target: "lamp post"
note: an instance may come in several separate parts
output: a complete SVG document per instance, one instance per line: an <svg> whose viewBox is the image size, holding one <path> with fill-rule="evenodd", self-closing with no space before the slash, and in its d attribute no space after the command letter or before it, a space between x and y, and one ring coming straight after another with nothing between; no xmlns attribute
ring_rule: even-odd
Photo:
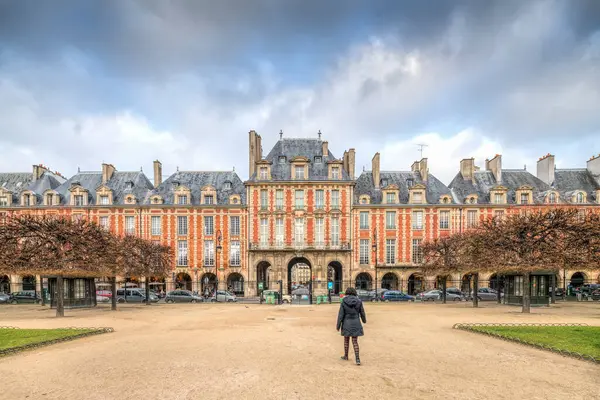
<svg viewBox="0 0 600 400"><path fill-rule="evenodd" d="M172 272L172 282L173 286L172 290L176 290L176 283L175 281L176 277L175 272Z"/></svg>
<svg viewBox="0 0 600 400"><path fill-rule="evenodd" d="M198 289L199 284L198 279L198 274L199 268L197 266L193 268L193 270L195 275L196 291L198 294L200 291Z"/></svg>
<svg viewBox="0 0 600 400"><path fill-rule="evenodd" d="M222 235L220 230L218 230L216 234L217 245L216 248L216 262L215 275L216 279L215 286L215 301L219 302L218 301L218 297L217 295L219 278L218 273L220 267L219 264L219 253L222 249L221 243L222 239Z"/></svg>
<svg viewBox="0 0 600 400"><path fill-rule="evenodd" d="M378 263L378 245L376 228L374 228L373 238L373 242L372 247L375 253L375 266L374 264L375 272L375 301L379 301L377 290L378 282L378 273L377 269Z"/></svg>

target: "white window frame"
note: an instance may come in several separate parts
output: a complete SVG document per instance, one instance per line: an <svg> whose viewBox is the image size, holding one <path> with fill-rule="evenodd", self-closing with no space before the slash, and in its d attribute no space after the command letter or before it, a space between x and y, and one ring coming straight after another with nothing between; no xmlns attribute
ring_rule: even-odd
<svg viewBox="0 0 600 400"><path fill-rule="evenodd" d="M188 220L187 216L177 216L177 235L180 236L187 236L188 234Z"/></svg>
<svg viewBox="0 0 600 400"><path fill-rule="evenodd" d="M260 208L263 210L267 210L268 208L268 190L266 189L261 189L260 192Z"/></svg>
<svg viewBox="0 0 600 400"><path fill-rule="evenodd" d="M155 236L161 235L161 216L151 216L151 233L154 237Z"/></svg>
<svg viewBox="0 0 600 400"><path fill-rule="evenodd" d="M389 204L395 204L396 202L396 193L392 192L387 192L386 195L386 203Z"/></svg>
<svg viewBox="0 0 600 400"><path fill-rule="evenodd" d="M109 196L107 195L101 195L100 198L100 205L109 205Z"/></svg>
<svg viewBox="0 0 600 400"><path fill-rule="evenodd" d="M359 229L369 229L369 212L367 211L361 211L359 214Z"/></svg>
<svg viewBox="0 0 600 400"><path fill-rule="evenodd" d="M282 218L277 218L276 221L276 227L275 225L276 231L275 233L276 237L276 245L280 247L284 246L284 219Z"/></svg>
<svg viewBox="0 0 600 400"><path fill-rule="evenodd" d="M268 168L266 167L260 167L259 170L259 179L263 180L267 180L268 178Z"/></svg>
<svg viewBox="0 0 600 400"><path fill-rule="evenodd" d="M204 195L204 205L214 205L214 195L212 194L208 194Z"/></svg>
<svg viewBox="0 0 600 400"><path fill-rule="evenodd" d="M415 204L423 204L423 195L421 191L416 191L418 192L413 192L412 197L412 203Z"/></svg>
<svg viewBox="0 0 600 400"><path fill-rule="evenodd" d="M99 224L103 229L108 230L109 228L109 217L107 216L100 216L99 220Z"/></svg>
<svg viewBox="0 0 600 400"><path fill-rule="evenodd" d="M231 240L230 253L230 265L233 266L240 266L241 264L241 250L240 241L236 240L232 241Z"/></svg>
<svg viewBox="0 0 600 400"><path fill-rule="evenodd" d="M0 196L0 206L8 206L9 204L9 200L8 196Z"/></svg>
<svg viewBox="0 0 600 400"><path fill-rule="evenodd" d="M386 239L386 264L392 264L392 265L396 263L396 240L394 239Z"/></svg>
<svg viewBox="0 0 600 400"><path fill-rule="evenodd" d="M505 196L501 193L495 193L494 196L494 203L497 204L502 204L503 202L503 196Z"/></svg>
<svg viewBox="0 0 600 400"><path fill-rule="evenodd" d="M204 224L204 234L208 236L210 236L214 234L214 216L204 216L203 220Z"/></svg>
<svg viewBox="0 0 600 400"><path fill-rule="evenodd" d="M276 192L276 209L279 210L283 210L284 206L284 193L283 189L277 189Z"/></svg>
<svg viewBox="0 0 600 400"><path fill-rule="evenodd" d="M269 236L269 231L268 218L261 218L260 221L260 243L261 247L265 247L268 246Z"/></svg>
<svg viewBox="0 0 600 400"><path fill-rule="evenodd" d="M386 229L395 229L397 228L396 219L396 211L386 211L385 215L386 221Z"/></svg>
<svg viewBox="0 0 600 400"><path fill-rule="evenodd" d="M423 262L422 241L422 239L413 239L412 242L412 256L411 261L412 259L413 264L422 264Z"/></svg>
<svg viewBox="0 0 600 400"><path fill-rule="evenodd" d="M339 218L335 217L331 217L331 246L335 247L340 245L339 223Z"/></svg>
<svg viewBox="0 0 600 400"><path fill-rule="evenodd" d="M296 190L295 191L295 199L294 204L296 209L303 209L304 207L304 190L298 189Z"/></svg>
<svg viewBox="0 0 600 400"><path fill-rule="evenodd" d="M185 194L180 194L179 196L178 194L177 204L180 205L187 205L188 203L188 196Z"/></svg>
<svg viewBox="0 0 600 400"><path fill-rule="evenodd" d="M324 190L322 189L317 189L315 192L315 208L318 209L324 209Z"/></svg>
<svg viewBox="0 0 600 400"><path fill-rule="evenodd" d="M467 228L472 228L476 226L477 226L477 210L467 210L467 222L466 224Z"/></svg>
<svg viewBox="0 0 600 400"><path fill-rule="evenodd" d="M340 207L340 194L339 190L335 189L331 191L331 208L334 209L339 209Z"/></svg>
<svg viewBox="0 0 600 400"><path fill-rule="evenodd" d="M135 216L125 216L125 233L128 234L134 234L135 232Z"/></svg>
<svg viewBox="0 0 600 400"><path fill-rule="evenodd" d="M420 210L416 210L418 211L413 211L412 216L412 229L415 230L423 230L424 228L424 212Z"/></svg>
<svg viewBox="0 0 600 400"><path fill-rule="evenodd" d="M530 203L529 198L529 193L525 192L522 192L520 195L520 204L526 205Z"/></svg>
<svg viewBox="0 0 600 400"><path fill-rule="evenodd" d="M318 246L324 246L324 219L322 218L316 218L315 221L315 245Z"/></svg>
<svg viewBox="0 0 600 400"><path fill-rule="evenodd" d="M439 228L440 229L450 229L450 211L440 211Z"/></svg>
<svg viewBox="0 0 600 400"><path fill-rule="evenodd" d="M213 266L215 265L215 261L214 242L213 240L205 240L204 243L204 265L207 266Z"/></svg>
<svg viewBox="0 0 600 400"><path fill-rule="evenodd" d="M302 218L295 218L294 225L294 242L296 246L303 246L305 242L304 227L304 219Z"/></svg>
<svg viewBox="0 0 600 400"><path fill-rule="evenodd" d="M177 265L180 266L188 266L188 245L187 240L178 240L177 245Z"/></svg>
<svg viewBox="0 0 600 400"><path fill-rule="evenodd" d="M76 195L74 195L74 206L84 206L84 196L80 194Z"/></svg>
<svg viewBox="0 0 600 400"><path fill-rule="evenodd" d="M306 179L305 178L305 167L296 165L295 167L294 165L294 173L295 179L300 180Z"/></svg>
<svg viewBox="0 0 600 400"><path fill-rule="evenodd" d="M339 180L340 178L340 168L338 167L332 167L332 179L335 180Z"/></svg>
<svg viewBox="0 0 600 400"><path fill-rule="evenodd" d="M367 265L369 264L370 243L369 239L360 239L359 246L359 264L362 265Z"/></svg>
<svg viewBox="0 0 600 400"><path fill-rule="evenodd" d="M240 216L231 216L230 219L230 235L233 236L239 236L240 234Z"/></svg>

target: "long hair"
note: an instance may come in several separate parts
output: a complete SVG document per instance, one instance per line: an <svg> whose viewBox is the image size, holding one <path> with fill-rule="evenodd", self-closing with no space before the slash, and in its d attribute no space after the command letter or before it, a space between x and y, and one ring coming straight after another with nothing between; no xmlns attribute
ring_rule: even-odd
<svg viewBox="0 0 600 400"><path fill-rule="evenodd" d="M355 288L351 287L348 287L345 292L346 297L347 296L350 295L357 296L357 292Z"/></svg>

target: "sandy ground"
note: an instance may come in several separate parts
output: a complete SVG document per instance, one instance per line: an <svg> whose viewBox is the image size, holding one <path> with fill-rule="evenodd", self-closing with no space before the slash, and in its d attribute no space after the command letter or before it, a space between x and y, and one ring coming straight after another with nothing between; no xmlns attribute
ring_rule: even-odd
<svg viewBox="0 0 600 400"><path fill-rule="evenodd" d="M65 319L55 319L53 311L36 306L0 306L0 324L20 327L111 326L116 332L51 346L0 359L0 395L2 399L106 399L379 399L388 397L426 399L579 399L600 399L600 366L472 333L451 329L456 322L581 322L600 326L600 307L595 304L566 304L547 309L534 309L532 315L522 315L517 308L487 304L475 310L467 304L366 304L368 323L360 341L362 366L339 360L343 349L341 336L334 329L338 305L311 306L223 305L127 305L112 313L105 305L99 309L68 311Z"/></svg>

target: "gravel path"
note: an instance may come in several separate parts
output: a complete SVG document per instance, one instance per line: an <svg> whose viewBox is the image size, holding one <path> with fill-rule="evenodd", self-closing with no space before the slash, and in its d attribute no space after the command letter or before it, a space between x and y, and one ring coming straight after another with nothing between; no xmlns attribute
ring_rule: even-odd
<svg viewBox="0 0 600 400"><path fill-rule="evenodd" d="M334 329L338 305L311 306L221 305L182 305L124 306L116 313L103 306L94 310L68 310L66 319L53 318L54 312L37 306L0 306L0 325L45 328L67 326L111 326L116 332L52 346L0 359L1 393L4 399L107 399L381 399L386 397L420 399L568 399L575 398L600 399L600 367L593 364L451 328L456 322L577 322L600 325L600 308L595 305L564 304L548 309L534 309L532 315L522 315L518 309L488 304L474 310L467 304L366 304L368 323L360 341L362 366L338 360L343 349L342 340Z"/></svg>

